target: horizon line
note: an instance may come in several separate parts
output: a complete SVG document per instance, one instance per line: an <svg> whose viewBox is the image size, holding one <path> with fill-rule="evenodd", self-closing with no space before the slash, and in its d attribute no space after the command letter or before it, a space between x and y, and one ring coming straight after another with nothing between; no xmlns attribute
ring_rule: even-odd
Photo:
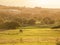
<svg viewBox="0 0 60 45"><path fill-rule="evenodd" d="M28 6L17 6L5 5L0 5L1 6L13 7L20 7L31 8L42 8L53 9L60 9L60 8L56 8L48 7L36 6L32 7Z"/></svg>

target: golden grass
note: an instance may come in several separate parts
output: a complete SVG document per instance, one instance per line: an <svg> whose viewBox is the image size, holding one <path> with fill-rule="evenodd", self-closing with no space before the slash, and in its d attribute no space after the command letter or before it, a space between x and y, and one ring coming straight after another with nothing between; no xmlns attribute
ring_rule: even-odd
<svg viewBox="0 0 60 45"><path fill-rule="evenodd" d="M22 29L23 31L23 33L19 32L19 29L13 30L0 31L0 45L56 45L56 40L59 36L60 37L59 31L57 31L50 29L45 29L47 28L43 29Z"/></svg>

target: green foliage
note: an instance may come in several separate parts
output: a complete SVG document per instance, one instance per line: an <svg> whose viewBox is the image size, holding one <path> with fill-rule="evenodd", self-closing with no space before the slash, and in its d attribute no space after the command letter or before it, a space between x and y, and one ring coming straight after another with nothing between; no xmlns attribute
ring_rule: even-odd
<svg viewBox="0 0 60 45"><path fill-rule="evenodd" d="M28 25L35 25L35 21L36 22L34 19L30 19L28 22Z"/></svg>
<svg viewBox="0 0 60 45"><path fill-rule="evenodd" d="M19 27L20 25L16 22L4 22L6 23L2 24L2 28L5 29L15 29Z"/></svg>
<svg viewBox="0 0 60 45"><path fill-rule="evenodd" d="M56 22L54 20L48 17L47 17L43 18L43 19L41 23L46 24L50 25L48 24L54 24Z"/></svg>
<svg viewBox="0 0 60 45"><path fill-rule="evenodd" d="M27 26L28 24L27 25L28 21L28 20L24 18L23 18L22 22L22 26Z"/></svg>

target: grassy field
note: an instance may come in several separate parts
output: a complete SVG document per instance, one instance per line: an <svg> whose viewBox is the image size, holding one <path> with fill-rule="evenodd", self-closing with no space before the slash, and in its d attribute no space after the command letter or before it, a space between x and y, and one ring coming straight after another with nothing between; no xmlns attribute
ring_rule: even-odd
<svg viewBox="0 0 60 45"><path fill-rule="evenodd" d="M56 31L56 29L42 28L21 28L19 29L11 30L0 31L0 45L56 45L57 40L56 42L57 38L59 41L60 33L59 35L60 32L58 31ZM23 31L24 32L19 32L19 30L22 29Z"/></svg>

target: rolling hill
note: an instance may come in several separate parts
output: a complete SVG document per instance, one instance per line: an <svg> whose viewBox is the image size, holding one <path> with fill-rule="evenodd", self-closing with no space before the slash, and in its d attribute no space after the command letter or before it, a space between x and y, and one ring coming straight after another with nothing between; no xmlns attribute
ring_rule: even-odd
<svg viewBox="0 0 60 45"><path fill-rule="evenodd" d="M11 20L9 21L14 20L18 18L22 18L31 19L35 18L37 20L41 20L46 17L50 17L51 19L58 20L60 21L60 9L51 9L38 7L32 8L20 7L13 7L0 5L0 21L2 21L3 19L4 22L8 20Z"/></svg>

